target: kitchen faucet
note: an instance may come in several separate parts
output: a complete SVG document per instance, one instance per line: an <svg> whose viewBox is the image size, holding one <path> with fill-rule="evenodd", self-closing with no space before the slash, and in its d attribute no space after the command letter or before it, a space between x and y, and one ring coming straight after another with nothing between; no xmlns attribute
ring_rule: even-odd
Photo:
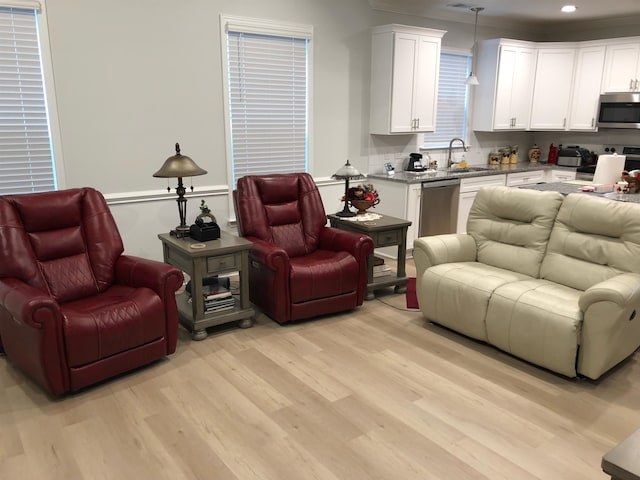
<svg viewBox="0 0 640 480"><path fill-rule="evenodd" d="M451 140L449 144L448 151L447 168L451 168L454 162L452 160L452 146L455 141L458 141L462 143L463 150L466 152L468 149L463 139L459 138L456 137Z"/></svg>

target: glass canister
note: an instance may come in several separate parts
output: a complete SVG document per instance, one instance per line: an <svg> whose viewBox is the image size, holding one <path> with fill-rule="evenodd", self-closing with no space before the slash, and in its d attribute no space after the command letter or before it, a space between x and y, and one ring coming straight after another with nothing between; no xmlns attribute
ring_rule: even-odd
<svg viewBox="0 0 640 480"><path fill-rule="evenodd" d="M530 149L529 148L528 155L529 161L532 163L537 163L541 155L541 150L538 145L534 143Z"/></svg>
<svg viewBox="0 0 640 480"><path fill-rule="evenodd" d="M519 158L518 151L519 147L517 146L513 146L511 149L510 158L509 164L514 164L518 163Z"/></svg>
<svg viewBox="0 0 640 480"><path fill-rule="evenodd" d="M501 161L501 154L498 152L490 152L488 159L489 166L490 165L499 165Z"/></svg>

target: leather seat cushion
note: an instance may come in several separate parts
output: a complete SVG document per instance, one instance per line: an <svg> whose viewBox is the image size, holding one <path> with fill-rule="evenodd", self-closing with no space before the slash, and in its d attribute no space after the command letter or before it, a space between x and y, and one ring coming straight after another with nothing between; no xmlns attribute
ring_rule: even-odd
<svg viewBox="0 0 640 480"><path fill-rule="evenodd" d="M291 259L290 283L291 287L291 303L299 303L354 292L357 287L359 279L359 270L357 261L352 255L344 251L337 252L325 250L317 250L307 255Z"/></svg>
<svg viewBox="0 0 640 480"><path fill-rule="evenodd" d="M165 335L165 313L161 299L149 288L135 288L119 285L115 285L105 291L95 296L67 303L61 307L64 316L63 329L64 340L67 348L67 360L70 367L77 367L106 358L112 355L132 349L161 338Z"/></svg>
<svg viewBox="0 0 640 480"><path fill-rule="evenodd" d="M477 339L486 340L485 318L490 298L495 289L507 283L526 280L532 277L515 272L476 262L456 262L436 265L428 268L422 276L419 297L419 304L425 316L435 322Z"/></svg>
<svg viewBox="0 0 640 480"><path fill-rule="evenodd" d="M576 375L575 366L582 319L582 314L578 303L581 291L544 280L538 279L521 282L517 282L501 286L494 291L488 310L486 320L487 338L490 343L503 350L536 364L571 377Z"/></svg>

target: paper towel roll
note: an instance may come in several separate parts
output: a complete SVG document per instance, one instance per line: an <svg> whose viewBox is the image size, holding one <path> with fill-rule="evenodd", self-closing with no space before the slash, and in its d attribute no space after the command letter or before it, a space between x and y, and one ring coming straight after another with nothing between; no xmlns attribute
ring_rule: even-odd
<svg viewBox="0 0 640 480"><path fill-rule="evenodd" d="M626 156L614 154L612 155L599 155L598 158L593 181L594 184L610 184L615 183L621 179L621 175L624 168Z"/></svg>

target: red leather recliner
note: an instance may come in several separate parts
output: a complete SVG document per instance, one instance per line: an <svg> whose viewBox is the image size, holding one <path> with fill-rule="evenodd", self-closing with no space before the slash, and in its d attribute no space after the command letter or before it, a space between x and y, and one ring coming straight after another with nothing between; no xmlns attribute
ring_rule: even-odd
<svg viewBox="0 0 640 480"><path fill-rule="evenodd" d="M281 323L352 309L362 304L367 281L366 258L374 249L372 239L365 235L327 227L325 213L320 194L311 176L305 173L244 176L238 180L233 196L239 235L253 242L249 264L250 300L267 315Z"/></svg>
<svg viewBox="0 0 640 480"><path fill-rule="evenodd" d="M82 188L31 194L0 196L0 337L9 360L45 389L55 395L78 389L158 359L176 350L178 322L175 292L183 283L183 274L179 269L160 262L124 255L122 241L105 199L97 190Z"/></svg>

